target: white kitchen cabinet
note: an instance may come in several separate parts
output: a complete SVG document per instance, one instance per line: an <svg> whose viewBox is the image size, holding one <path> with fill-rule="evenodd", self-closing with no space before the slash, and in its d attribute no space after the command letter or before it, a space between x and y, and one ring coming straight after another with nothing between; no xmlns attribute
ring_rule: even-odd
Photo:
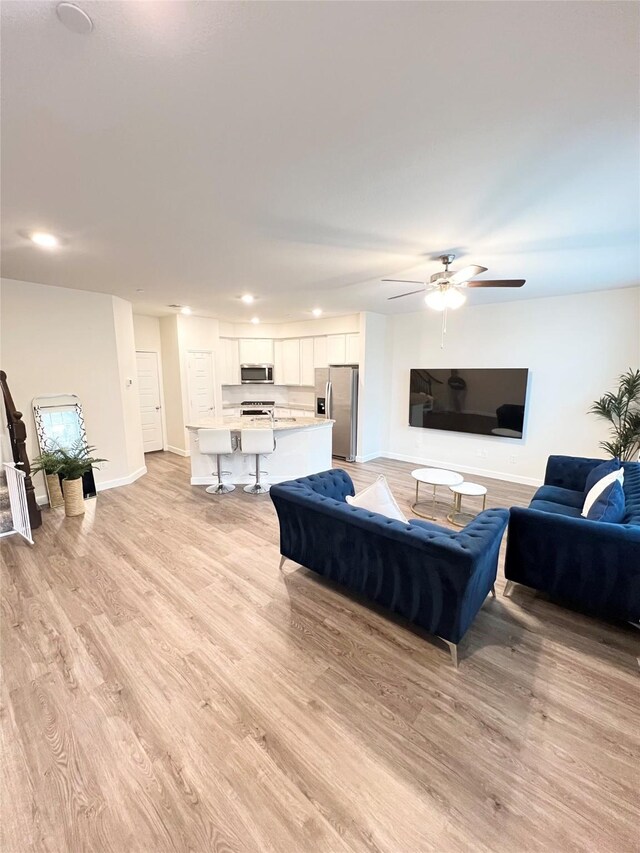
<svg viewBox="0 0 640 853"><path fill-rule="evenodd" d="M283 376L285 385L300 385L300 339L286 339L282 342L283 346L282 354L283 362Z"/></svg>
<svg viewBox="0 0 640 853"><path fill-rule="evenodd" d="M319 336L313 338L313 354L314 368L325 368L328 366L327 351L327 336Z"/></svg>
<svg viewBox="0 0 640 853"><path fill-rule="evenodd" d="M279 385L284 385L284 366L283 345L283 341L279 340L274 340L274 384Z"/></svg>
<svg viewBox="0 0 640 853"><path fill-rule="evenodd" d="M300 340L300 384L303 386L314 386L315 382L314 353L314 339L310 338L304 338Z"/></svg>
<svg viewBox="0 0 640 853"><path fill-rule="evenodd" d="M359 364L360 351L359 342L359 333L346 334L346 364Z"/></svg>
<svg viewBox="0 0 640 853"><path fill-rule="evenodd" d="M240 384L240 365L238 341L234 339L220 338L220 377L221 385L236 385Z"/></svg>
<svg viewBox="0 0 640 853"><path fill-rule="evenodd" d="M239 343L240 359L240 364L274 364L274 343L272 339L241 339Z"/></svg>
<svg viewBox="0 0 640 853"><path fill-rule="evenodd" d="M329 365L339 365L347 363L346 360L346 335L341 334L339 335L331 335L327 336L327 357Z"/></svg>

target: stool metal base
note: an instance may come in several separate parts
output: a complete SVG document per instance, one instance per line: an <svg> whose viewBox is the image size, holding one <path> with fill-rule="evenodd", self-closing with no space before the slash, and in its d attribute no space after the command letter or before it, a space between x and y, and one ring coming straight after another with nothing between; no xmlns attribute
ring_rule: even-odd
<svg viewBox="0 0 640 853"><path fill-rule="evenodd" d="M231 492L235 490L235 485L222 483L217 483L219 484L209 486L205 489L206 493L213 494L226 494Z"/></svg>
<svg viewBox="0 0 640 853"><path fill-rule="evenodd" d="M244 487L243 491L249 494L260 495L269 493L270 485L266 484L256 483L252 485L248 485Z"/></svg>

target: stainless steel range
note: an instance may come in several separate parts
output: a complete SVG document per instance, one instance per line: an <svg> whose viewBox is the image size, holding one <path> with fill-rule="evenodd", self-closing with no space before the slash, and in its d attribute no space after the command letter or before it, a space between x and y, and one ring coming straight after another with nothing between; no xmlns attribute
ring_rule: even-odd
<svg viewBox="0 0 640 853"><path fill-rule="evenodd" d="M270 415L275 407L275 401L241 401L241 413L243 416L248 415Z"/></svg>

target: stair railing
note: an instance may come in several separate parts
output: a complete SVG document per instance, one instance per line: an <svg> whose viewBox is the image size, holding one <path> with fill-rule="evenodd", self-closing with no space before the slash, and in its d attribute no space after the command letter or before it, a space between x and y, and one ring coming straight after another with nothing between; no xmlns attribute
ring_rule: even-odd
<svg viewBox="0 0 640 853"><path fill-rule="evenodd" d="M15 466L24 474L24 486L30 526L31 530L40 527L42 523L41 511L36 502L35 491L30 474L30 466L26 448L26 427L22 419L22 413L16 410L7 382L7 376L5 371L0 370L0 380L7 418L7 424Z"/></svg>
<svg viewBox="0 0 640 853"><path fill-rule="evenodd" d="M10 503L12 517L13 529L0 535L5 536L15 533L19 534L31 544L34 544L31 534L31 526L25 486L26 475L13 464L3 463Z"/></svg>

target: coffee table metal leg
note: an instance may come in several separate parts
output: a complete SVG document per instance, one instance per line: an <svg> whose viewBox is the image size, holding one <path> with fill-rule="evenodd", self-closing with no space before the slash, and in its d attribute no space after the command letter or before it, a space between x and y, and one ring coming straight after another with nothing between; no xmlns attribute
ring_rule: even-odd
<svg viewBox="0 0 640 853"><path fill-rule="evenodd" d="M416 479L416 492L415 501L411 508L413 512L421 518L429 520L435 520L435 498L436 486L433 487L432 506L432 515L430 516L424 512L421 511L419 507L419 491L420 481ZM426 504L427 499L422 502Z"/></svg>

